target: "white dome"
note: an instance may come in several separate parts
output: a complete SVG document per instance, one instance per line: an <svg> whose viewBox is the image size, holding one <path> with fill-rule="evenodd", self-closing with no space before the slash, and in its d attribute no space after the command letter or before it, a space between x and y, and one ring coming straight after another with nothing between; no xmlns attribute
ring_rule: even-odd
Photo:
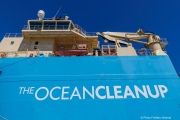
<svg viewBox="0 0 180 120"><path fill-rule="evenodd" d="M39 10L37 16L38 14L39 19L42 20L44 18L45 14L46 13L42 10Z"/></svg>

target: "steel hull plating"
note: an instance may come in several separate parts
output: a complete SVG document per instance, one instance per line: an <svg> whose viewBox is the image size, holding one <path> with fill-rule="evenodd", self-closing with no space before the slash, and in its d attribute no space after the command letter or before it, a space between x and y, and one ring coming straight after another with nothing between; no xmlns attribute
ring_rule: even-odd
<svg viewBox="0 0 180 120"><path fill-rule="evenodd" d="M0 67L2 72L0 76L0 115L9 120L68 120L123 120L156 119L167 119L180 120L180 81L173 67L171 62L167 56L149 56L119 57L115 56L109 57L52 57L44 58L46 57L26 58L6 58L0 60Z"/></svg>

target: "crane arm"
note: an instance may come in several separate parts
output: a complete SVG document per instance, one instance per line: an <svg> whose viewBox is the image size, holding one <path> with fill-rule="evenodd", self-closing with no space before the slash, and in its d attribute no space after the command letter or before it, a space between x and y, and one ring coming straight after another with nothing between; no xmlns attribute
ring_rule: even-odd
<svg viewBox="0 0 180 120"><path fill-rule="evenodd" d="M131 44L127 42L123 41L124 40L128 40L132 42L137 42L135 43L143 44L147 47L152 51L152 52L157 51L155 52L160 51L160 53L155 53L157 54L166 55L166 53L164 53L161 47L160 41L160 37L159 36L154 34L155 33L145 33L141 30L143 29L139 29L136 33L128 32L107 32L99 33L98 31L97 35L98 35L105 39L105 40L117 43L124 44L128 46L131 46ZM147 39L147 41L144 41L142 40Z"/></svg>
<svg viewBox="0 0 180 120"><path fill-rule="evenodd" d="M109 32L97 33L97 35L98 35L105 39L109 41L113 41L116 42L114 41L119 40L119 43L127 44L127 45L130 43L126 42L121 42L124 40L128 40L132 42L136 42L142 44L148 45L155 42L159 42L160 41L160 37L152 33L145 33L141 30L143 29L139 29L136 33L128 32ZM141 40L145 40L143 39L147 39L147 42L144 42Z"/></svg>

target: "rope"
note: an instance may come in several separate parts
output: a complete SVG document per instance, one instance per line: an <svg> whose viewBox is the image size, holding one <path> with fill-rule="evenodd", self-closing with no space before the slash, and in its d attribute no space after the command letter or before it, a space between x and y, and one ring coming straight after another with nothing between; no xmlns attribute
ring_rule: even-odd
<svg viewBox="0 0 180 120"><path fill-rule="evenodd" d="M37 58L38 57L34 57L34 61L30 61L28 58L28 64L31 65L35 63Z"/></svg>
<svg viewBox="0 0 180 120"><path fill-rule="evenodd" d="M9 64L2 67L0 67L0 69L6 68L7 67L18 63L26 60L31 58L32 57L27 57L29 58L26 58L22 60Z"/></svg>

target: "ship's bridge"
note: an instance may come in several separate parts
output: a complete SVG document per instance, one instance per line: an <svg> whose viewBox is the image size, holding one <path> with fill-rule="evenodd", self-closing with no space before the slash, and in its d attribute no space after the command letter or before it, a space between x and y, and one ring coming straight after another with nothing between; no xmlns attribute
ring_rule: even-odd
<svg viewBox="0 0 180 120"><path fill-rule="evenodd" d="M25 25L22 31L22 32L24 39L31 40L42 40L40 41L47 40L53 40L54 45L54 51L58 50L61 46L62 46L67 49L69 49L71 48L73 44L87 44L87 47L89 52L93 50L93 48L97 48L98 41L98 37L95 33L91 32L87 32L78 25L73 23L72 20L63 19L59 19L55 18L56 19L49 19L37 20L39 19L33 20L28 20L28 25Z"/></svg>

